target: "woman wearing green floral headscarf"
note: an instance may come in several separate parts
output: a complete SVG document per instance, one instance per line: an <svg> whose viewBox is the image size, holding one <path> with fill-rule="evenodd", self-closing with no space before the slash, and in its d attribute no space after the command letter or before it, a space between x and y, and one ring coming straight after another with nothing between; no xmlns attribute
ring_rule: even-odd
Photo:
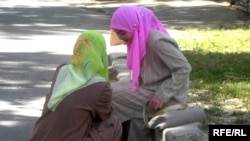
<svg viewBox="0 0 250 141"><path fill-rule="evenodd" d="M105 140L112 141L119 141L121 134L121 125L119 120L112 113L111 101L112 95L112 91L108 79L108 59L106 51L106 44L102 34L96 31L89 30L82 33L78 38L75 44L72 58L70 64L62 65L57 68L51 87L50 91L46 98L43 111L41 116L37 121L32 131L28 141L57 141L61 140L66 141L92 141L101 141Z"/></svg>

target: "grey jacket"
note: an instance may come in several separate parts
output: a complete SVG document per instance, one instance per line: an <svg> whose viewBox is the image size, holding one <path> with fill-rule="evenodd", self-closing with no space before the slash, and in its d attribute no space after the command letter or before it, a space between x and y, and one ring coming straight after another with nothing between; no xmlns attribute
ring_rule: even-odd
<svg viewBox="0 0 250 141"><path fill-rule="evenodd" d="M182 103L186 102L189 89L189 76L191 72L191 67L188 61L179 48L175 40L166 34L161 32L162 31L152 30L149 35L147 45L147 52L143 60L141 71L140 79L141 87L148 90L153 91L159 98L163 100L167 103L171 100Z"/></svg>

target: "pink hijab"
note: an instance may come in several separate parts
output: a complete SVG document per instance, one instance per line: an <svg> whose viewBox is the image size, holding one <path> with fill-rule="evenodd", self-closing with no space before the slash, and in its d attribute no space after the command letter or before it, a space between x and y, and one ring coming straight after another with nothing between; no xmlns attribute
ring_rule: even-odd
<svg viewBox="0 0 250 141"><path fill-rule="evenodd" d="M159 30L164 32L168 34L165 28L155 15L151 10L141 6L122 6L116 10L113 14L111 21L110 28L112 29L123 30L129 32L133 34L133 39L131 44L127 45L127 59L126 61L128 69L132 70L132 78L131 89L133 93L138 87L139 85L138 79L140 72L140 70L141 62L146 53L146 42L150 31L153 30Z"/></svg>

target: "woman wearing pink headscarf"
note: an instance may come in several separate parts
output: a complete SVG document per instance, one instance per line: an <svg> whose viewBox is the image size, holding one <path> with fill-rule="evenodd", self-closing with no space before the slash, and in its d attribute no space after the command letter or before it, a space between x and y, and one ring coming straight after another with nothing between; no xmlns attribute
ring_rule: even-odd
<svg viewBox="0 0 250 141"><path fill-rule="evenodd" d="M142 113L144 104L148 103L148 107L153 110L159 110L165 105L170 105L178 103L186 103L189 90L189 76L191 72L191 67L188 61L179 48L175 40L171 37L162 24L151 10L141 6L122 6L113 13L111 21L110 27L116 34L127 46L127 66L132 72L132 78L130 86L126 87L124 83L122 88L118 88L117 82L112 84L113 90L113 100L112 102L115 114L119 116L125 126L126 121L131 121L128 136L123 140L136 141L145 141L149 140L149 130L144 126Z"/></svg>

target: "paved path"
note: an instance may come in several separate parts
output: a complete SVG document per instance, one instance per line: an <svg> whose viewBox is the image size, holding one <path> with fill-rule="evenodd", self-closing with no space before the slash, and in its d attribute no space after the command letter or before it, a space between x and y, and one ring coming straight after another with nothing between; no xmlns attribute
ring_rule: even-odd
<svg viewBox="0 0 250 141"><path fill-rule="evenodd" d="M68 1L67 0L54 2L51 0L5 0L0 2L0 95L0 141L26 141L34 123L40 115L45 95L48 91L53 73L55 68L58 64L68 62L71 54L73 45L79 32L88 29L95 29L103 32L108 43L109 39L109 22L111 15L115 8L124 3L105 2L93 3L80 2L76 0ZM199 2L201 1L179 3L168 1L169 2L147 3L143 4L153 9L157 15L170 30L170 32L174 37L176 32L182 31L182 29L187 27L208 26L213 26L219 24L241 24L242 22L236 13L223 4L211 2ZM119 58L120 53L125 53L125 46L118 47L108 47L108 52ZM117 63L116 68L120 64Z"/></svg>
<svg viewBox="0 0 250 141"><path fill-rule="evenodd" d="M165 24L167 28L172 28L181 29L189 27L211 27L216 25L220 25L244 24L242 23L247 21L241 21L241 14L235 12L235 8L231 8L228 2L222 2L218 3L213 1L198 0L188 1L174 1L170 0L160 1L154 2L156 1L149 2L145 0L140 3L129 3L129 5L142 5L152 9L156 14L159 19ZM77 6L83 7L96 12L101 12L111 16L112 12L119 6L124 4L123 3L105 2L97 2L87 3L87 2ZM250 19L249 18L247 22L248 24Z"/></svg>

